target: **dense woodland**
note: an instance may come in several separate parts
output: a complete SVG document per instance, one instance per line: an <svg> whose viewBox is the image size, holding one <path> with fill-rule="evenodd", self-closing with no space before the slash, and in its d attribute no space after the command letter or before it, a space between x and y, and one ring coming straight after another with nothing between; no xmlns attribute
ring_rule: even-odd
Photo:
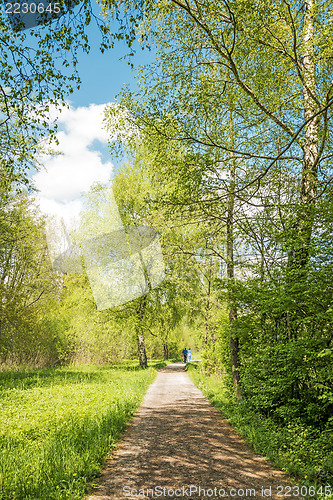
<svg viewBox="0 0 333 500"><path fill-rule="evenodd" d="M51 132L46 116L48 103L63 100L78 76L61 74L53 56L71 49L75 64L77 47L88 48L84 30L85 19L89 24L89 5L85 3L74 25L63 19L53 24L52 51L45 30L39 32L40 51L24 47L24 34L18 33L10 44L2 23L1 110L5 117L1 124L1 264L0 357L4 368L24 365L45 366L69 363L108 363L137 357L144 368L148 358L177 358L185 343L195 350L206 373L222 377L234 400L282 427L294 426L317 440L313 453L324 449L316 471L327 481L333 474L331 441L333 401L332 363L333 317L333 201L332 180L333 34L332 1L296 1L129 0L122 2L103 1L106 23L101 26L103 51L116 39L126 39L130 52L135 39L147 50L154 48L155 62L137 69L138 90L134 93L124 89L117 103L105 111L105 126L110 134L110 151L126 159L111 185L125 226L151 226L159 232L167 274L162 285L143 297L119 307L97 311L86 274L60 273L52 269L45 237L45 220L33 203L33 186L29 186L28 169L38 168L39 149ZM104 186L96 186L87 196L87 211L93 210L92 196L98 196ZM118 22L118 30L109 38L108 19Z"/></svg>

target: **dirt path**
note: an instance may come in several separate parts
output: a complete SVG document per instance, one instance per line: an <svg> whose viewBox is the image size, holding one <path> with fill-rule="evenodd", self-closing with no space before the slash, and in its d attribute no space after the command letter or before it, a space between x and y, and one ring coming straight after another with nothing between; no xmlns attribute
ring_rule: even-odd
<svg viewBox="0 0 333 500"><path fill-rule="evenodd" d="M267 460L255 454L245 442L233 431L229 425L190 380L181 363L168 366L160 370L154 383L150 386L142 405L132 421L123 439L118 446L114 455L109 459L100 479L98 488L85 500L93 500L159 498L163 499L178 498L196 499L221 498L303 498L296 495L283 473L273 468Z"/></svg>

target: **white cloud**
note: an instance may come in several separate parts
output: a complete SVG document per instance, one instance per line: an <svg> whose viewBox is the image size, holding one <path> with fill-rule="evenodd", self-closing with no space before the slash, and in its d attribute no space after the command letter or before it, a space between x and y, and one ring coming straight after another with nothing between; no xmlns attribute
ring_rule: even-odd
<svg viewBox="0 0 333 500"><path fill-rule="evenodd" d="M92 139L97 139L103 142L107 142L108 138L108 133L102 126L103 116L103 112L106 105L98 105L92 104L88 107L80 107L75 110L71 107L63 109L58 119L58 124L62 123L66 125L67 130L73 134L89 141Z"/></svg>
<svg viewBox="0 0 333 500"><path fill-rule="evenodd" d="M59 216L69 221L71 217L77 216L81 206L80 197L81 193L88 191L95 182L107 183L111 178L114 165L109 161L103 161L101 152L96 144L98 140L104 147L107 143L108 133L102 128L103 112L105 105L98 105L92 104L87 107L74 108L70 106L63 109L59 115L57 122L60 130L57 135L59 142L57 149L63 154L55 156L44 156L42 160L45 168L33 177L34 183L39 192L38 198L43 212Z"/></svg>

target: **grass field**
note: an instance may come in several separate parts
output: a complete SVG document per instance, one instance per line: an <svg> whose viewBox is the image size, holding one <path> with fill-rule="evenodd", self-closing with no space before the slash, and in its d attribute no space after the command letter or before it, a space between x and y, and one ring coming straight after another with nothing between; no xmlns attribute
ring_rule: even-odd
<svg viewBox="0 0 333 500"><path fill-rule="evenodd" d="M78 366L28 371L2 372L0 378L0 500L61 500L81 498L98 473L104 460L125 428L126 423L140 403L149 385L155 377L156 371L153 365L147 370L138 369L133 362L106 367L86 366Z"/></svg>

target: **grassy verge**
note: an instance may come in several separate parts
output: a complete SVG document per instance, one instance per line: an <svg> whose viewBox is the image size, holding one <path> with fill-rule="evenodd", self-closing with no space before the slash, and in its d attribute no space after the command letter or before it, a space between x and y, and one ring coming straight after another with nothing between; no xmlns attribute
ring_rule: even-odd
<svg viewBox="0 0 333 500"><path fill-rule="evenodd" d="M138 369L133 362L107 367L79 366L37 370L0 373L0 500L72 500L81 498L98 473L107 455L114 446L140 402L161 363L152 365L146 370Z"/></svg>
<svg viewBox="0 0 333 500"><path fill-rule="evenodd" d="M248 408L245 402L235 402L231 400L227 389L220 378L203 374L196 363L187 366L187 370L193 382L208 398L212 404L220 410L234 428L251 444L255 451L267 457L279 468L295 479L300 486L304 486L303 490L308 492L308 498L315 498L324 500L333 499L333 479L332 475L333 465L333 449L332 436L321 434L303 426L298 421L283 427L278 425L274 420L255 413Z"/></svg>

